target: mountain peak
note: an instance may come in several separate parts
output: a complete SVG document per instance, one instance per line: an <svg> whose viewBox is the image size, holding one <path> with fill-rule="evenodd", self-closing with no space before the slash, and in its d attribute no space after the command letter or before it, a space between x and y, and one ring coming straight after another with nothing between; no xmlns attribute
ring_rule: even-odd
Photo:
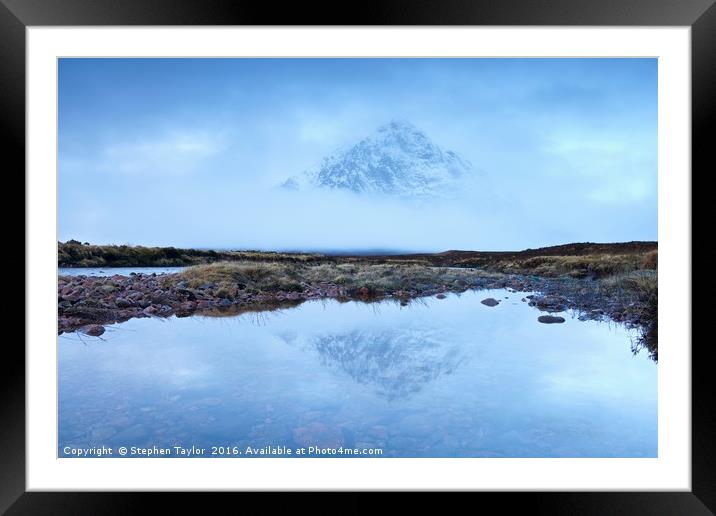
<svg viewBox="0 0 716 516"><path fill-rule="evenodd" d="M407 120L398 118L394 118L389 122L383 125L378 128L378 132L398 132L415 131L420 132L416 126Z"/></svg>
<svg viewBox="0 0 716 516"><path fill-rule="evenodd" d="M303 186L346 190L358 193L374 193L416 198L433 197L457 186L459 181L473 173L472 165L452 151L445 151L435 144L419 129L407 120L394 119L380 127L372 134L345 150L323 159L319 165L284 182L282 186L288 189L299 189Z"/></svg>

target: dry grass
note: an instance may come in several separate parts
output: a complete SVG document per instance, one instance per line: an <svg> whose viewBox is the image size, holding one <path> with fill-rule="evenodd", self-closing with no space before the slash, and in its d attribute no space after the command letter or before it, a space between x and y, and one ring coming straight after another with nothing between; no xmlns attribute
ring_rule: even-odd
<svg viewBox="0 0 716 516"><path fill-rule="evenodd" d="M642 269L612 276L596 282L596 288L593 294L595 299L607 301L611 300L616 303L622 313L626 315L628 319L637 321L642 330L639 337L633 346L634 353L644 348L654 360L658 360L658 273L654 270L647 268Z"/></svg>
<svg viewBox="0 0 716 516"><path fill-rule="evenodd" d="M121 267L144 266L182 266L225 261L248 261L302 263L310 263L323 261L327 258L322 255L310 253L292 253L253 251L222 251L199 249L183 249L171 247L152 247L121 245L93 245L72 240L64 243L58 243L58 266L63 267Z"/></svg>
<svg viewBox="0 0 716 516"><path fill-rule="evenodd" d="M643 257L641 265L642 268L647 269L656 270L658 267L658 251L654 250L645 254Z"/></svg>
<svg viewBox="0 0 716 516"><path fill-rule="evenodd" d="M654 360L658 360L658 277L656 272L649 269L645 269L625 276L619 277L605 281L607 285L619 289L617 293L624 301L629 303L628 310L636 314L642 323L642 332L634 347L634 353L645 348Z"/></svg>
<svg viewBox="0 0 716 516"><path fill-rule="evenodd" d="M196 288L208 283L213 283L222 288L232 291L238 288L250 291L300 291L305 288L301 283L301 275L306 266L302 264L294 264L275 262L219 262L215 263L190 267L180 273L181 279L187 282L189 287Z"/></svg>
<svg viewBox="0 0 716 516"><path fill-rule="evenodd" d="M327 263L314 265L298 263L248 262L222 262L212 264L193 266L180 273L180 280L186 281L189 287L196 288L211 282L231 294L238 289L253 292L301 291L324 284L338 285L349 294L358 289L365 288L372 293L384 292L389 293L403 290L424 291L437 286L467 286L478 279L490 278L497 275L474 270L441 268L415 264L353 263Z"/></svg>
<svg viewBox="0 0 716 516"><path fill-rule="evenodd" d="M521 259L509 259L497 262L489 268L507 273L527 274L545 277L555 277L565 275L576 277L589 277L602 278L625 273L639 269L643 261L643 256L639 254L626 254L620 255L601 254L597 255L569 256L538 256Z"/></svg>

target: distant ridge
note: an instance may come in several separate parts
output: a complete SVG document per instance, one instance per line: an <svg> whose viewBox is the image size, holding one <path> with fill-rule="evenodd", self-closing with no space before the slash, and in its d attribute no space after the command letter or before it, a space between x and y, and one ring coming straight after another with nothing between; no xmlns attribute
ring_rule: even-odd
<svg viewBox="0 0 716 516"><path fill-rule="evenodd" d="M611 252L618 254L625 254L646 252L658 248L658 242L654 241L629 241L631 242L609 243L596 243L588 242L563 244L538 248L529 248L519 251L485 251L451 250L437 254L472 254L476 253L485 254L511 254L527 256L529 255L542 256L560 256L571 255L576 256L594 254L601 254Z"/></svg>
<svg viewBox="0 0 716 516"><path fill-rule="evenodd" d="M597 255L619 255L644 253L659 249L656 241L635 241L619 243L574 243L517 251L479 251L453 250L435 253L425 252L408 252L386 249L356 249L350 250L312 249L279 251L253 250L219 250L191 248L128 246L130 245L94 245L74 240L58 243L58 267L121 267L184 266L221 261L264 261L318 263L326 259L335 260L344 257L384 260L417 259L423 258L435 265L449 266L465 259L497 259L509 257L529 258L535 256L580 256L592 254Z"/></svg>

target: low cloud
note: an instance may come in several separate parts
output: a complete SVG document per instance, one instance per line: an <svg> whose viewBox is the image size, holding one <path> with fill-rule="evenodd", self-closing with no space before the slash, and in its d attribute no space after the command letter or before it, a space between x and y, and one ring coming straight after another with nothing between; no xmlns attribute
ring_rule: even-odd
<svg viewBox="0 0 716 516"><path fill-rule="evenodd" d="M143 139L111 144L104 148L102 164L104 168L124 174L142 174L181 175L195 171L209 158L213 157L223 150L225 143L225 136L220 133L212 133L205 131L172 131L164 134L153 135Z"/></svg>

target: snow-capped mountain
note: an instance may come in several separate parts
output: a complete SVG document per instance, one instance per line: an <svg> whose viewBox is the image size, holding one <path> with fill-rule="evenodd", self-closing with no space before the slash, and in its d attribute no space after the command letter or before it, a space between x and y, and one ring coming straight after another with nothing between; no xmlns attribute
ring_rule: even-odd
<svg viewBox="0 0 716 516"><path fill-rule="evenodd" d="M435 144L421 131L409 122L394 120L378 129L375 133L363 139L353 146L326 158L317 166L289 179L282 184L283 188L298 189L309 187L346 190L358 193L375 193L417 198L432 197L458 187L461 181L473 175L474 169L470 163L452 151L445 151Z"/></svg>

